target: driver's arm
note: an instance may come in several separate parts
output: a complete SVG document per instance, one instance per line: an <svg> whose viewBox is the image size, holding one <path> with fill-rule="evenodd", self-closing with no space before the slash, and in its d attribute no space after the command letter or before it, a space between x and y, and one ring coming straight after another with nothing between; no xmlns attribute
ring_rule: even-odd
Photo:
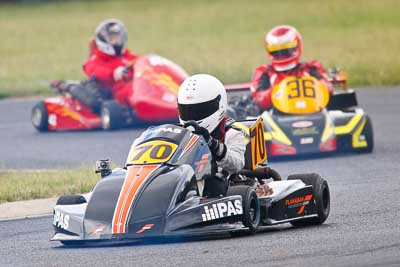
<svg viewBox="0 0 400 267"><path fill-rule="evenodd" d="M253 100L256 102L260 109L264 110L270 107L271 105L271 87L269 74L268 67L266 66L259 66L255 71L252 81L251 88L250 88Z"/></svg>
<svg viewBox="0 0 400 267"><path fill-rule="evenodd" d="M105 65L104 63L100 61L96 55L95 55L91 57L91 58L87 60L83 66L83 70L87 76L89 78L94 77L93 76L100 81L104 82L108 82L110 83L114 82L114 78L113 75L114 69L110 66Z"/></svg>
<svg viewBox="0 0 400 267"><path fill-rule="evenodd" d="M243 133L239 130L231 128L226 132L225 141L226 148L227 150L224 157L221 160L217 161L218 166L224 169L230 173L237 173L242 170L245 164L245 153L246 147L244 141L245 137Z"/></svg>

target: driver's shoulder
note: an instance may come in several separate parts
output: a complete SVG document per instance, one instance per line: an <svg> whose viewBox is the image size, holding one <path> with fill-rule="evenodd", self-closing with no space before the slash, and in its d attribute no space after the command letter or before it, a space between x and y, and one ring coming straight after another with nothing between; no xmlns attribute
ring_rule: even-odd
<svg viewBox="0 0 400 267"><path fill-rule="evenodd" d="M310 61L299 63L301 64L305 67L318 68L318 69L323 68L322 63L320 61L316 60L310 60Z"/></svg>
<svg viewBox="0 0 400 267"><path fill-rule="evenodd" d="M254 72L255 76L257 74L261 75L262 74L270 71L273 70L272 65L270 64L263 64L265 65L260 65L255 68Z"/></svg>
<svg viewBox="0 0 400 267"><path fill-rule="evenodd" d="M225 123L225 138L236 137L236 136L241 137L245 136L244 135L243 129L237 127L233 124L237 121L231 118L228 118Z"/></svg>

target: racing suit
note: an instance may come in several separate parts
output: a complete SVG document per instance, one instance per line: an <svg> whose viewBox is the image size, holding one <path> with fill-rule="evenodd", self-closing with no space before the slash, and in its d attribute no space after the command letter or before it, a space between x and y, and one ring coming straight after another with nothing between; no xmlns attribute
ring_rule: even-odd
<svg viewBox="0 0 400 267"><path fill-rule="evenodd" d="M128 106L128 99L132 96L133 92L133 84L132 80L134 71L133 68L129 68L128 73L126 74L124 79L116 80L114 78L114 71L119 67L124 67L129 63L137 59L139 57L132 53L126 48L121 56L116 56L108 55L104 53L97 48L93 48L93 53L91 57L87 59L83 66L83 69L88 78L92 78L95 77L100 83L100 88L107 88L111 93L113 98L118 101L122 105Z"/></svg>
<svg viewBox="0 0 400 267"><path fill-rule="evenodd" d="M276 71L271 65L263 65L256 68L253 78L251 88L251 93L253 99L259 107L263 110L267 109L271 107L271 92L273 87L278 84L284 79L290 76L311 76L325 83L328 89L330 94L333 94L333 88L332 84L328 81L328 77L325 70L321 64L317 61L308 61L310 62L300 63L294 68L290 70L281 72Z"/></svg>
<svg viewBox="0 0 400 267"><path fill-rule="evenodd" d="M213 197L217 197L220 195L225 195L228 187L227 177L231 174L237 173L245 166L245 153L246 147L244 141L245 136L244 136L243 132L230 126L234 121L230 119L224 119L217 128L211 133L211 137L219 142L224 144L225 149L219 156L215 156L218 170L216 177L210 177L206 179L203 194L203 196ZM211 149L211 150L213 154L213 149Z"/></svg>

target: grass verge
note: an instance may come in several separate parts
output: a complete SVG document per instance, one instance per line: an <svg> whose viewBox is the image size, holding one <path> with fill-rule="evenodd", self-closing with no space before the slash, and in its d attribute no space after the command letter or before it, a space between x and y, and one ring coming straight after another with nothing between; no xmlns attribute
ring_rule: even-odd
<svg viewBox="0 0 400 267"><path fill-rule="evenodd" d="M347 0L325 1L314 0L304 1L266 1L262 0L246 1L237 0L173 1L150 0L146 1L127 1L123 0L103 1L43 1L19 1L15 4L0 4L0 20L2 39L0 45L0 96L14 96L40 94L49 94L48 83L54 79L83 79L81 64L88 57L87 44L97 24L105 18L114 17L119 18L125 22L129 33L129 47L138 54L156 53L174 60L190 73L206 72L214 74L221 78L225 83L245 81L249 80L255 67L267 62L263 45L263 38L266 32L277 24L290 24L298 28L302 35L304 43L304 53L303 60L318 59L327 67L337 66L349 71L350 85L391 85L400 83L400 53L397 53L400 36L400 1L394 0Z"/></svg>
<svg viewBox="0 0 400 267"><path fill-rule="evenodd" d="M95 175L93 168L83 167L82 168L69 170L19 171L4 171L0 172L0 203L34 199L55 197L66 194L72 194L89 192L99 179L99 175Z"/></svg>

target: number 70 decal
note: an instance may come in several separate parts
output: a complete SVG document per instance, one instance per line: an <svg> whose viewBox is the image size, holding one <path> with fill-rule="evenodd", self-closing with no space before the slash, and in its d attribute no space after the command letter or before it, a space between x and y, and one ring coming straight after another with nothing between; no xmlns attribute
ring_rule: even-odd
<svg viewBox="0 0 400 267"><path fill-rule="evenodd" d="M127 164L139 164L158 163L162 163L168 161L171 157L175 151L178 146L173 143L165 141L150 141L131 148L129 155L128 154Z"/></svg>
<svg viewBox="0 0 400 267"><path fill-rule="evenodd" d="M250 128L249 132L250 134L250 144L249 144L251 148L251 167L254 171L258 165L259 164L264 162L267 158L267 153L265 141L264 136L264 126L263 119L259 118L254 125Z"/></svg>

